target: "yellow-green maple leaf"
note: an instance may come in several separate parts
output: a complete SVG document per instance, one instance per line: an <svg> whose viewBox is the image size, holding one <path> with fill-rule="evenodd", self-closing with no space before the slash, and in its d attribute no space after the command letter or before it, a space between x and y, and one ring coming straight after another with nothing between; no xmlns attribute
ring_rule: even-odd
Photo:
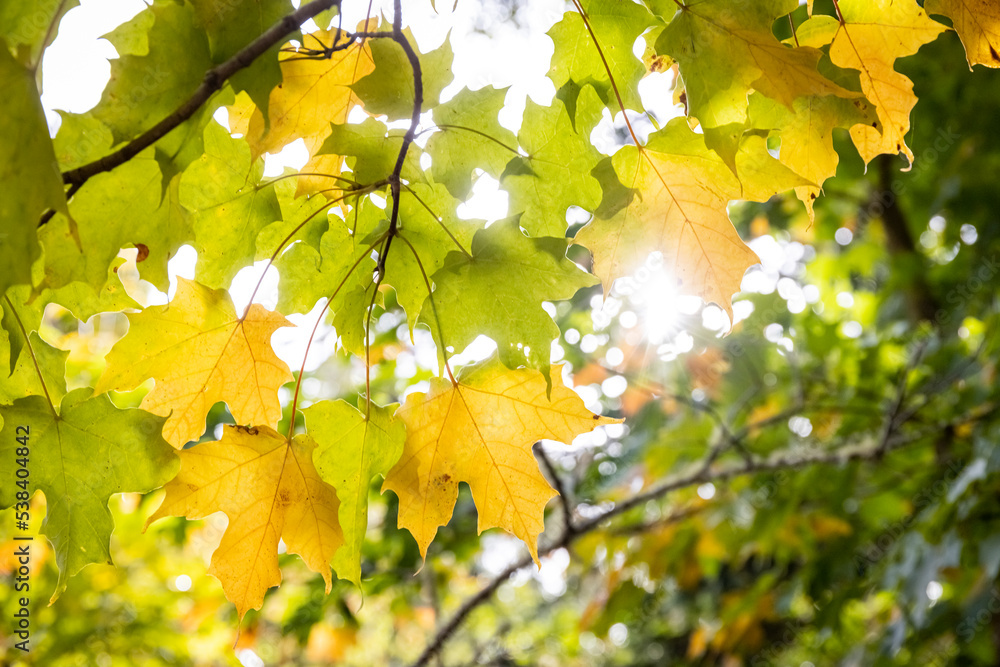
<svg viewBox="0 0 1000 667"><path fill-rule="evenodd" d="M741 199L764 201L777 192L808 183L769 155L760 137L748 135L734 158L739 181L720 156L706 147L704 137L691 131L684 118L676 118L651 138L645 147L627 146L613 156L614 169L621 183L632 191L631 200L608 218L596 218L576 236L576 241L590 249L594 256L594 271L601 279L607 293L615 279L628 275L641 266L652 251L660 251L683 292L720 305L732 316L730 297L739 290L745 270L759 261L756 255L742 240L729 219L726 208L730 200Z"/></svg>
<svg viewBox="0 0 1000 667"><path fill-rule="evenodd" d="M833 130L839 127L850 128L859 123L871 124L876 118L873 106L865 98L846 99L833 96L810 96L797 99L792 111L772 100L754 93L750 101L750 118L753 126L772 130L769 136L780 137L781 144L778 160L797 174L809 180L810 184L795 187L796 196L805 204L810 220L814 219L813 203L819 195L824 181L836 174L839 158L833 143Z"/></svg>
<svg viewBox="0 0 1000 667"><path fill-rule="evenodd" d="M331 123L345 123L351 109L360 102L350 86L374 70L374 62L370 48L365 42L359 42L332 54L331 58L308 58L303 53L285 52L281 55L282 84L272 90L270 97L267 124L259 109L248 114L244 108L239 115L247 121L246 135L255 158L266 152L274 153L298 138L302 138L311 156L315 154L329 133ZM337 31L320 30L303 37L303 46L316 49L333 45ZM238 132L244 129L238 123L233 129ZM358 27L365 30L365 23Z"/></svg>
<svg viewBox="0 0 1000 667"><path fill-rule="evenodd" d="M540 372L528 369L508 370L495 357L469 370L455 384L445 379L432 379L430 391L411 394L396 415L405 423L407 434L402 456L387 477L382 490L393 490L399 498L398 524L410 530L424 556L439 527L448 523L453 511L460 481L468 484L478 511L478 532L497 526L525 541L537 563L537 538L544 528L543 517L545 504L556 494L540 472L530 447L541 438L566 442L598 426L621 421L598 416L587 410L578 395L561 383L561 367L553 365L551 399L546 399L546 380Z"/></svg>
<svg viewBox="0 0 1000 667"><path fill-rule="evenodd" d="M909 162L913 162L913 154L904 141L910 126L909 115L917 101L911 80L894 69L895 59L916 53L922 45L934 40L946 27L930 19L914 0L842 0L839 5L844 18L830 46L830 57L834 64L859 71L862 91L875 107L881 126L855 125L850 131L853 140L866 164L879 154L905 154Z"/></svg>
<svg viewBox="0 0 1000 667"><path fill-rule="evenodd" d="M369 491L373 477L387 474L402 454L405 431L403 422L393 415L398 404L386 406L368 405L363 412L343 400L333 401L321 401L303 410L309 433L318 444L314 452L314 462L321 477L335 488L341 501L339 516L341 528L344 534L344 544L336 553L333 565L339 577L350 580L360 587L361 566L361 551L367 527Z"/></svg>
<svg viewBox="0 0 1000 667"><path fill-rule="evenodd" d="M774 35L771 26L777 18L795 10L797 0L773 0L735 3L730 0L703 0L682 4L664 32L666 52L679 63L694 116L708 129L746 120L747 97L752 88L790 108L798 97L812 95L857 96L822 75L816 67L822 54L816 47L783 45Z"/></svg>
<svg viewBox="0 0 1000 667"><path fill-rule="evenodd" d="M932 14L940 14L951 18L954 27L961 39L965 48L969 65L981 64L993 68L1000 68L1000 5L994 0L926 0L925 9Z"/></svg>
<svg viewBox="0 0 1000 667"><path fill-rule="evenodd" d="M167 418L162 436L177 449L204 434L207 412L217 401L225 401L238 423L275 425L282 415L277 389L292 378L288 366L275 355L270 345L270 338L276 329L292 325L281 315L252 303L243 319L237 317L231 298L226 290L214 290L180 277L175 298L167 305L150 307L137 314L129 314L130 331L107 355L107 367L94 389L97 394L109 390L131 390L148 378L155 378L155 386L143 399L141 408Z"/></svg>
<svg viewBox="0 0 1000 667"><path fill-rule="evenodd" d="M162 503L146 524L166 516L181 516L191 519L200 519L220 511L227 515L229 523L219 546L213 554L209 573L220 579L227 598L236 605L240 620L249 609L260 609L266 591L282 581L277 557L279 540L284 540L288 551L299 555L310 569L322 575L329 594L332 583L329 562L344 540L337 520L339 503L334 489L320 478L313 465L312 454L317 444L307 434L297 435L291 442L269 427L227 426L220 441L201 444L178 453L181 462L179 474L165 486L166 494Z"/></svg>

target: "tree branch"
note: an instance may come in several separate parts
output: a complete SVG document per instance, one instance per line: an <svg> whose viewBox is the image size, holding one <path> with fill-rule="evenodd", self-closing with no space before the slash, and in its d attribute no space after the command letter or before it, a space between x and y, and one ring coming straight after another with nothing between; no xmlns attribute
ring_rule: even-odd
<svg viewBox="0 0 1000 667"><path fill-rule="evenodd" d="M576 529L573 520L573 510L570 504L569 497L562 479L557 472L553 464L545 452L541 443L539 441L533 449L537 458L542 465L554 488L557 494L563 514L563 528L565 533L570 534L574 533Z"/></svg>
<svg viewBox="0 0 1000 667"><path fill-rule="evenodd" d="M203 81L193 94L172 113L144 133L113 153L73 170L63 173L64 184L78 186L94 175L111 170L129 160L193 116L202 105L215 93L221 89L225 82L237 72L247 67L268 50L298 28L303 22L332 7L340 4L341 0L316 0L302 6L296 11L287 15L227 61L206 72Z"/></svg>
<svg viewBox="0 0 1000 667"><path fill-rule="evenodd" d="M580 537L600 528L605 522L653 500L657 500L672 492L710 482L726 480L743 475L809 467L816 465L844 465L851 462L881 460L885 453L920 441L933 433L954 425L950 422L943 425L938 424L905 436L899 434L890 436L884 447L881 442L875 445L847 445L835 450L803 453L787 452L761 460L744 460L740 463L712 469L703 462L695 466L693 470L666 480L644 492L634 495L591 519L576 525L572 533L564 531L555 541L539 549L539 557L568 546ZM448 621L437 632L425 649L409 667L423 667L431 660L477 607L489 600L497 589L516 572L532 563L530 556L524 556L492 579L480 590L464 602ZM964 416L954 421L960 423L981 418L997 408L993 406L987 410ZM682 510L659 521L683 520L691 515L691 510Z"/></svg>
<svg viewBox="0 0 1000 667"><path fill-rule="evenodd" d="M402 31L401 0L396 0L393 24L392 37L402 48L411 66L414 86L414 98L410 125L405 135L392 173L388 179L393 199L389 228L385 246L379 256L378 269L380 275L384 275L386 262L391 243L397 232L398 226L400 187L401 174L409 147L414 142L423 104L423 94L422 71L418 56Z"/></svg>

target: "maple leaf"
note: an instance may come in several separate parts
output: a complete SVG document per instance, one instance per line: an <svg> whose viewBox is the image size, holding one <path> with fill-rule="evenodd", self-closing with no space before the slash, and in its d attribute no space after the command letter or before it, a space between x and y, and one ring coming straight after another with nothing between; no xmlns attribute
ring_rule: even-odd
<svg viewBox="0 0 1000 667"><path fill-rule="evenodd" d="M141 408L168 418L164 427L164 438L178 449L204 434L207 412L217 401L225 401L236 420L244 424L276 424L282 414L277 389L292 378L287 365L276 356L270 346L270 337L277 328L292 325L281 315L267 310L258 304L251 304L243 318L237 318L231 298L225 290L215 290L180 277L175 298L166 305L149 307L137 314L129 314L129 331L107 356L107 367L95 387L97 394L110 390L131 390L148 378L155 378L155 386L143 399Z"/></svg>
<svg viewBox="0 0 1000 667"><path fill-rule="evenodd" d="M0 99L0 122L6 136L14 139L0 142L0 177L4 190L0 201L0 264L4 267L0 274L0 295L11 285L31 282L31 265L41 252L36 231L39 218L46 209L66 210L62 181L33 74L11 56L4 43L0 41L0 88L5 92Z"/></svg>
<svg viewBox="0 0 1000 667"><path fill-rule="evenodd" d="M321 478L334 487L340 500L339 521L344 537L344 543L334 557L333 566L339 577L350 580L360 587L361 550L367 526L369 488L374 477L386 475L402 454L405 437L404 423L393 416L398 404L386 406L369 405L367 415L345 401L334 401L321 401L303 410L309 434L318 443L313 455L314 462Z"/></svg>
<svg viewBox="0 0 1000 667"><path fill-rule="evenodd" d="M752 88L790 108L798 97L810 95L858 96L823 76L816 67L822 54L819 49L808 47L791 47L783 44L773 35L771 27L776 19L794 10L798 5L797 0L772 0L768 2L733 3L729 0L704 0L680 7L664 32L661 42L667 53L679 63L692 113L705 127L712 128L746 121L748 95Z"/></svg>
<svg viewBox="0 0 1000 667"><path fill-rule="evenodd" d="M233 125L234 131L244 131L255 158L266 152L275 153L296 139L303 138L310 155L314 155L330 131L331 123L345 123L351 109L360 101L349 86L374 70L374 63L369 42L360 42L333 53L330 58L309 58L292 51L283 52L281 56L282 83L270 92L267 123L259 108L243 116L247 117L247 128ZM337 32L320 30L303 37L303 46L311 48L333 47ZM373 20L358 26L360 30L376 26Z"/></svg>
<svg viewBox="0 0 1000 667"><path fill-rule="evenodd" d="M26 434L20 427L29 428L30 456L29 491L41 490L45 495L48 505L43 531L53 544L59 569L59 576L52 602L65 590L67 579L91 563L112 563L109 541L115 524L107 505L110 495L123 492L146 492L161 486L177 471L177 460L172 450L160 436L163 419L138 409L117 409L106 395L91 396L92 389L80 388L63 397L58 413L44 397L35 395L15 400L11 406L0 405L3 426L0 430L0 456L11 463L4 465L0 481L0 507L10 507L16 502L17 482L15 460L19 459L17 437Z"/></svg>
<svg viewBox="0 0 1000 667"><path fill-rule="evenodd" d="M559 329L542 307L542 302L569 299L580 289L596 284L596 279L565 257L567 242L564 238L531 238L523 235L516 217L498 222L476 233L469 256L454 251L444 267L433 276L435 290L425 301L420 318L430 327L438 342L439 353L443 358L449 346L460 352L479 335L483 333L497 342L500 360L511 369L526 363L549 377L551 343L559 334Z"/></svg>
<svg viewBox="0 0 1000 667"><path fill-rule="evenodd" d="M207 35L191 5L157 1L129 21L119 26L106 36L120 56L110 61L111 76L98 105L90 112L111 130L116 143L128 140L147 130L174 111L178 101L186 98L199 86L207 69L213 64ZM167 141L173 145L168 147L161 143L159 147L166 150L165 155L173 154L193 125L197 135L198 121L187 122L185 130L172 133Z"/></svg>
<svg viewBox="0 0 1000 667"><path fill-rule="evenodd" d="M407 244L387 256L385 283L395 289L398 302L406 313L411 335L427 298L427 288L424 276L432 276L447 264L449 255L458 248L472 248L474 236L486 223L481 220L460 218L457 213L459 203L443 185L436 184L432 186L415 183L401 193L399 211L399 234Z"/></svg>
<svg viewBox="0 0 1000 667"><path fill-rule="evenodd" d="M226 0L223 4L216 0L191 0L199 21L207 35L213 62L219 64L230 58L246 45L249 39L256 38L293 9L290 0ZM280 50L275 45L250 65L229 79L230 85L237 91L246 91L263 113L267 114L270 93L273 88L281 83L282 78L278 55Z"/></svg>
<svg viewBox="0 0 1000 667"><path fill-rule="evenodd" d="M589 83L605 97L611 96L612 80L616 83L627 109L643 109L636 85L645 73L645 68L632 52L632 46L640 35L658 21L643 6L633 2L624 3L617 0L581 0L579 6L585 13L595 36L592 37L578 11L567 11L548 33L554 43L554 49L549 76L558 90L570 82L582 87ZM594 37L601 43L603 56L594 48Z"/></svg>
<svg viewBox="0 0 1000 667"><path fill-rule="evenodd" d="M1000 6L992 0L927 0L924 7L928 13L944 15L950 18L964 45L970 69L977 63L993 68L1000 68Z"/></svg>
<svg viewBox="0 0 1000 667"><path fill-rule="evenodd" d="M394 40L381 39L371 42L369 46L374 64L372 71L352 84L352 88L361 100L369 114L386 115L391 119L409 119L413 112L415 95L414 78L411 65L402 46ZM450 41L446 40L438 49L419 55L423 99L422 110L427 111L436 106L441 92L453 79L453 54ZM405 28L402 35L411 45L415 52L420 52L410 30Z"/></svg>
<svg viewBox="0 0 1000 667"><path fill-rule="evenodd" d="M252 157L246 142L232 138L226 130L213 121L204 129L204 153L183 172L180 181L180 201L194 212L193 225L197 239L195 246L198 252L197 277L200 282L215 288L227 286L238 271L253 260L256 250L255 239L263 228L282 217L274 188L258 184L263 174L263 160Z"/></svg>
<svg viewBox="0 0 1000 667"><path fill-rule="evenodd" d="M891 0L846 0L839 4L844 19L833 39L830 49L831 60L838 66L858 70L863 93L873 103L880 122L878 127L855 125L850 131L853 140L866 164L879 154L895 155L902 152L912 165L913 154L904 141L910 126L909 115L917 101L911 80L894 69L895 59L916 53L923 44L933 41L946 27L930 19L925 11L914 2L895 2Z"/></svg>
<svg viewBox="0 0 1000 667"><path fill-rule="evenodd" d="M10 375L0 372L0 405L13 404L15 400L32 396L42 396L47 394L54 403L61 401L66 392L66 382L65 375L68 352L55 348L42 340L36 331L30 332L26 342L22 332L16 328L12 331L7 331L11 371ZM7 304L3 303L6 316Z"/></svg>
<svg viewBox="0 0 1000 667"><path fill-rule="evenodd" d="M84 281L96 289L102 289L109 281L108 268L124 245L147 248L148 254L138 267L144 278L165 289L169 283L167 264L179 247L195 238L188 211L179 202L179 176L168 183L163 182L160 164L155 158L153 149L149 149L109 173L99 174L88 180L70 202L72 221L63 215L58 215L40 230L39 236L45 251L45 274L43 285L56 288L67 285L74 281Z"/></svg>
<svg viewBox="0 0 1000 667"><path fill-rule="evenodd" d="M364 289L371 281L364 278L371 275L376 263L366 256L369 252L370 242L366 243L355 234L345 221L332 217L329 221L329 229L322 234L317 248L307 243L297 243L280 256L276 262L279 272L279 295L278 310L287 313L308 313L320 299L337 293L331 308L335 313L339 311L348 292L355 288ZM383 212L366 200L352 211L351 222L362 228L373 228L384 216Z"/></svg>
<svg viewBox="0 0 1000 667"><path fill-rule="evenodd" d="M578 93L574 111L555 99L552 106L544 107L529 100L526 105L523 124L518 136L519 143L528 154L524 157L514 156L503 178L503 185L510 195L510 213L523 212L521 224L530 235L565 237L567 226L566 212L571 204L592 211L600 202L600 186L590 172L603 157L589 141L590 133L600 120L604 106L594 89L589 86Z"/></svg>
<svg viewBox="0 0 1000 667"><path fill-rule="evenodd" d="M822 182L836 175L839 158L833 144L833 129L839 127L848 129L858 124L870 124L877 121L873 105L863 98L847 99L831 96L813 96L797 98L791 111L777 102L754 93L750 99L749 113L752 126L770 129L770 136L781 138L781 148L778 155L779 161L797 174L815 184L795 186L795 194L805 205L811 221L814 217L813 203L820 194Z"/></svg>
<svg viewBox="0 0 1000 667"><path fill-rule="evenodd" d="M471 191L473 170L479 168L498 179L509 161L517 154L517 140L512 132L499 124L499 115L508 89L485 87L478 90L463 89L452 99L433 110L434 123L440 131L434 133L427 142L427 152L433 156L431 171L435 181L446 186L455 197L465 199Z"/></svg>
<svg viewBox="0 0 1000 667"><path fill-rule="evenodd" d="M524 540L537 563L537 537L543 530L544 505L556 494L540 472L530 447L541 438L566 442L601 425L621 422L589 412L577 394L561 383L561 366L553 366L551 398L546 398L546 380L542 374L530 369L508 370L494 357L464 371L456 384L435 377L428 392L410 394L396 415L407 425L403 455L386 478L383 489L395 492L399 499L399 524L413 534L424 557L439 527L447 523L453 511L460 481L468 483L477 508L479 532L496 526Z"/></svg>
<svg viewBox="0 0 1000 667"><path fill-rule="evenodd" d="M149 519L146 525L166 516L179 516L198 520L219 511L227 515L229 523L219 546L213 554L209 573L220 579L227 598L235 604L241 620L249 609L260 609L266 590L282 582L277 556L279 540L284 540L289 552L298 554L310 569L322 575L329 594L332 583L329 562L344 540L337 519L339 504L335 491L318 476L311 458L316 444L308 435L301 434L289 441L268 426L249 427L225 425L220 441L204 443L179 452L180 472L165 487L166 494L161 505Z"/></svg>
<svg viewBox="0 0 1000 667"><path fill-rule="evenodd" d="M652 251L660 251L685 294L691 294L721 305L732 317L731 296L739 290L744 271L760 260L740 238L728 217L726 207L733 198L765 201L775 193L795 186L809 184L769 155L760 137L747 136L736 158L736 168L742 179L738 181L722 158L705 146L704 138L690 130L685 119L677 118L651 137L644 148L627 146L613 156L612 161L617 178L632 191L632 199L606 218L596 218L576 235L575 241L591 249L594 256L594 271L601 279L607 294L615 279L628 275L641 266Z"/></svg>

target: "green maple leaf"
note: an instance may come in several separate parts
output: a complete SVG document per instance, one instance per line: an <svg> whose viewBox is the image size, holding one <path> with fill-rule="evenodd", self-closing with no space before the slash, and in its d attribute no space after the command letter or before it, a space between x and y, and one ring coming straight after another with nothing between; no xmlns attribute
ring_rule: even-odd
<svg viewBox="0 0 1000 667"><path fill-rule="evenodd" d="M181 245L191 242L195 237L187 209L180 205L177 179L170 183L164 192L159 163L153 158L153 150L148 150L111 171L95 175L86 182L70 203L70 213L76 225L76 237L72 221L59 214L38 233L45 251L44 287L58 288L75 281L85 282L95 290L102 290L108 279L108 268L122 247L143 247L145 258L138 265L141 276L164 290L168 284L167 263Z"/></svg>
<svg viewBox="0 0 1000 667"><path fill-rule="evenodd" d="M321 298L330 298L336 292L331 308L335 314L341 309L348 293L355 288L363 290L370 285L375 262L367 256L372 241L361 240L359 231L372 230L382 221L384 230L384 213L366 199L359 209L352 210L347 222L333 216L329 220L329 228L321 237L318 250L307 243L296 243L279 257L275 264L279 272L279 311L287 313L308 313Z"/></svg>
<svg viewBox="0 0 1000 667"><path fill-rule="evenodd" d="M458 200L452 197L444 186L415 184L401 193L399 212L399 235L409 243L394 244L387 258L385 282L395 289L399 303L407 314L411 333L418 320L419 315L428 293L427 280L445 265L449 254L457 250L470 248L475 234L485 223L480 220L464 220L457 216Z"/></svg>
<svg viewBox="0 0 1000 667"><path fill-rule="evenodd" d="M216 64L225 62L293 10L292 4L287 0L227 0L223 3L216 0L192 0L197 19L207 34L212 61ZM248 67L236 73L229 81L235 91L246 91L267 119L270 91L281 82L282 76L278 59L280 45L276 44L258 58ZM297 32L289 35L287 39L301 39Z"/></svg>
<svg viewBox="0 0 1000 667"><path fill-rule="evenodd" d="M11 463L18 459L17 427L23 426L30 429L28 441L30 452L28 494L40 490L47 496L48 508L42 531L52 542L59 570L59 579L51 600L56 599L66 587L67 579L91 563L111 563L110 538L115 524L106 503L112 494L124 492L147 492L164 484L176 474L178 462L171 448L159 435L165 419L138 409L119 410L106 395L91 397L92 389L82 388L65 395L57 414L42 396L28 396L0 409L4 422L0 435L0 456ZM11 507L18 501L17 465L4 465L0 487L0 507Z"/></svg>
<svg viewBox="0 0 1000 667"><path fill-rule="evenodd" d="M637 84L647 71L632 50L636 39L647 29L657 24L658 20L641 5L617 0L584 0L580 3L586 13L607 63L606 67L579 13L575 10L567 11L562 18L548 33L555 45L549 76L557 89L572 81L581 87L590 84L600 91L603 99L614 100L611 83L613 77L626 108L643 109L639 98Z"/></svg>
<svg viewBox="0 0 1000 667"><path fill-rule="evenodd" d="M301 241L315 249L319 249L322 236L329 228L328 211L322 209L329 206L330 200L320 196L296 196L296 178L282 178L270 186L276 195L280 210L280 219L264 227L257 236L255 261L268 260L283 242L282 251ZM287 167L283 176L289 176L295 174L294 170Z"/></svg>
<svg viewBox="0 0 1000 667"><path fill-rule="evenodd" d="M564 104L557 101L547 108L528 100L523 123L518 139L528 157L514 159L510 165L519 167L504 177L503 186L510 194L510 212L523 212L521 224L533 236L564 236L567 228L566 214L569 206L574 205L593 211L601 200L600 184L590 173L603 157L589 141L590 132L600 120L603 106L592 87L586 86L576 100L575 124Z"/></svg>
<svg viewBox="0 0 1000 667"><path fill-rule="evenodd" d="M218 123L209 123L204 132L205 153L185 170L180 181L180 202L194 212L193 226L198 254L197 279L204 284L214 288L227 286L238 271L249 264L256 254L256 237L263 228L281 218L281 212L273 187L259 182L263 174L263 160L252 161L249 147L244 140L233 139Z"/></svg>
<svg viewBox="0 0 1000 667"><path fill-rule="evenodd" d="M58 26L61 19L68 11L79 5L79 0L36 0L32 2L23 2L19 0L0 0L0 38L6 41L8 46L15 50L18 60L30 69L35 70L40 62L42 51L55 40L58 34Z"/></svg>
<svg viewBox="0 0 1000 667"><path fill-rule="evenodd" d="M733 3L726 0L704 0L679 9L658 41L667 54L679 63L692 114L707 128L746 123L747 97L752 88L790 107L796 98L805 95L835 95L851 98L857 96L823 76L817 67L822 54L817 48L789 46L781 43L772 33L772 25L776 19L798 8L797 0L768 0L750 3Z"/></svg>
<svg viewBox="0 0 1000 667"><path fill-rule="evenodd" d="M512 132L499 124L498 115L503 106L507 90L485 87L475 91L464 89L450 100L434 109L434 121L440 131L431 136L427 144L427 151L432 157L431 174L436 182L444 184L456 198L465 199L471 190L473 171L478 167L498 180L509 161L518 154L517 140Z"/></svg>
<svg viewBox="0 0 1000 667"><path fill-rule="evenodd" d="M597 284L598 280L566 258L567 240L555 238L528 238L521 230L516 217L494 223L474 236L470 258L458 252L452 253L448 264L434 275L435 290L422 307L421 320L428 324L438 343L439 355L449 348L460 351L482 333L497 341L500 360L509 368L515 369L525 364L542 372L549 379L551 342L559 335L559 329L542 307L542 302L569 299L580 289Z"/></svg>
<svg viewBox="0 0 1000 667"><path fill-rule="evenodd" d="M389 130L384 123L370 117L357 124L333 124L329 135L318 151L318 155L328 154L348 156L347 164L353 171L353 179L361 184L368 184L385 179L392 172L398 158L405 130ZM408 180L423 180L423 171L419 165L418 152L411 147L407 154L401 176ZM344 184L331 181L331 186Z"/></svg>
<svg viewBox="0 0 1000 667"><path fill-rule="evenodd" d="M375 64L375 70L355 83L352 87L369 113L377 115L385 114L391 119L410 119L413 112L415 88L412 67L402 47L392 39L376 39L369 42ZM425 54L420 53L410 31L406 29L404 34L418 56L421 67L423 98L422 110L428 111L438 104L441 91L453 80L452 68L453 54L450 41L446 40L438 49Z"/></svg>
<svg viewBox="0 0 1000 667"><path fill-rule="evenodd" d="M94 161L110 152L114 142L110 129L90 113L80 114L59 111L61 122L56 137L52 140L60 168L64 170L70 170Z"/></svg>
<svg viewBox="0 0 1000 667"><path fill-rule="evenodd" d="M0 200L0 273L0 295L12 284L31 282L31 266L40 253L36 230L41 214L48 209L65 211L66 206L61 174L55 156L33 74L11 56L5 44L0 40L0 108L0 131L6 139L0 143L0 177L4 190Z"/></svg>
<svg viewBox="0 0 1000 667"><path fill-rule="evenodd" d="M360 587L360 573L361 551L367 526L369 489L374 478L387 475L402 454L405 432L403 422L392 416L399 404L384 406L372 404L367 415L344 400L319 402L302 411L306 419L309 434L317 444L312 457L321 478L336 489L340 503L339 520L344 536L344 543L333 558L333 566L339 577L350 580Z"/></svg>
<svg viewBox="0 0 1000 667"><path fill-rule="evenodd" d="M56 348L46 343L33 331L29 333L30 349L26 347L22 331L15 325L13 332L7 329L5 324L4 328L9 341L10 377L0 372L0 404L11 404L15 401L32 395L42 396L47 393L53 402L59 402L66 393L65 369L68 352ZM5 302L4 315L5 322L9 313L9 307ZM39 371L44 379L44 386L39 378Z"/></svg>
<svg viewBox="0 0 1000 667"><path fill-rule="evenodd" d="M190 6L178 3L160 0L109 34L107 38L115 47L121 57L112 62L111 78L93 115L111 129L117 143L137 136L173 112L179 101L188 98L201 83L205 73L213 64L207 35Z"/></svg>

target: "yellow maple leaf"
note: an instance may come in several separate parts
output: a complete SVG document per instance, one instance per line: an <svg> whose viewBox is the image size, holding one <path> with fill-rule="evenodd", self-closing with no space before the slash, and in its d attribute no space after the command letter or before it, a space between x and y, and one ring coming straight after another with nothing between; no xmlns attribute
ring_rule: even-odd
<svg viewBox="0 0 1000 667"><path fill-rule="evenodd" d="M364 42L359 42L332 54L330 58L310 58L301 53L286 51L281 54L282 83L271 91L269 100L268 123L265 124L263 115L258 109L250 116L246 135L255 157L267 152L274 153L298 138L303 138L311 157L315 154L329 133L331 123L344 123L353 107L361 102L349 86L374 70L374 62L369 46ZM303 36L303 47L316 49L333 46L337 31L319 31ZM373 19L358 26L360 31L374 27L376 23Z"/></svg>
<svg viewBox="0 0 1000 667"><path fill-rule="evenodd" d="M316 443L306 434L297 435L290 441L266 425L252 428L226 425L220 441L200 444L179 453L181 467L177 477L166 485L163 502L146 524L168 515L199 519L220 511L227 515L229 523L219 546L213 554L209 573L220 580L227 598L236 605L240 620L249 609L260 609L266 591L282 581L277 559L279 540L283 540L289 553L298 554L310 569L322 575L329 593L333 584L329 562L344 541L338 521L339 502L334 489L320 478L311 460Z"/></svg>
<svg viewBox="0 0 1000 667"><path fill-rule="evenodd" d="M634 192L632 200L608 219L596 218L576 236L576 241L590 249L594 256L594 271L601 279L607 293L615 279L628 275L642 266L653 250L661 251L666 264L680 284L681 291L721 305L732 317L731 296L739 291L744 271L759 261L755 253L743 242L728 217L727 204L734 199L764 201L777 192L808 183L769 155L761 137L747 136L735 158L739 181L723 160L705 145L704 137L691 131L684 118L676 118L652 137L644 148L627 146L614 155L613 163L621 183Z"/></svg>
<svg viewBox="0 0 1000 667"><path fill-rule="evenodd" d="M879 154L896 155L902 151L912 165L913 153L905 143L905 136L910 126L909 115L917 101L911 80L894 69L895 59L916 53L922 45L934 40L946 27L930 19L914 0L844 0L839 4L844 18L833 39L830 50L831 59L837 66L858 70L863 94L874 104L879 120L878 126L856 125L850 129L852 138L866 164Z"/></svg>
<svg viewBox="0 0 1000 667"><path fill-rule="evenodd" d="M993 68L1000 68L1000 5L994 0L926 0L925 9L932 14L940 14L950 18L964 45L970 69L977 63Z"/></svg>
<svg viewBox="0 0 1000 667"><path fill-rule="evenodd" d="M537 564L537 538L544 528L543 517L545 504L556 494L539 471L530 447L541 438L565 442L600 425L621 422L590 413L575 392L561 384L561 367L553 365L551 399L546 399L546 380L539 371L526 369L508 370L494 357L464 374L455 385L444 379L433 379L429 392L411 394L397 414L406 425L407 435L402 456L387 476L382 489L395 491L399 499L398 523L413 534L424 556L439 527L449 521L457 498L459 482L468 482L478 513L478 530L498 527L524 540Z"/></svg>
<svg viewBox="0 0 1000 667"><path fill-rule="evenodd" d="M244 318L238 318L227 290L215 290L179 277L175 298L167 305L150 307L137 314L129 314L129 332L106 357L107 367L95 387L95 394L111 390L131 390L150 377L155 379L155 386L144 398L140 407L154 414L167 417L163 430L164 439L178 449L204 434L207 412L217 401L225 401L236 420L243 424L276 424L282 415L277 393L279 387L293 378L289 369L273 352L269 341L276 328L294 326L278 313L268 311L258 304L251 304Z"/></svg>
<svg viewBox="0 0 1000 667"><path fill-rule="evenodd" d="M771 136L780 137L781 145L778 160L794 172L815 184L795 187L795 194L805 205L811 222L814 218L813 203L821 192L822 183L836 174L839 158L833 144L833 130L838 127L850 128L858 124L870 124L878 121L873 107L865 98L845 99L829 95L796 98L791 111L775 102L754 94L750 103L750 114L756 126L771 128Z"/></svg>

